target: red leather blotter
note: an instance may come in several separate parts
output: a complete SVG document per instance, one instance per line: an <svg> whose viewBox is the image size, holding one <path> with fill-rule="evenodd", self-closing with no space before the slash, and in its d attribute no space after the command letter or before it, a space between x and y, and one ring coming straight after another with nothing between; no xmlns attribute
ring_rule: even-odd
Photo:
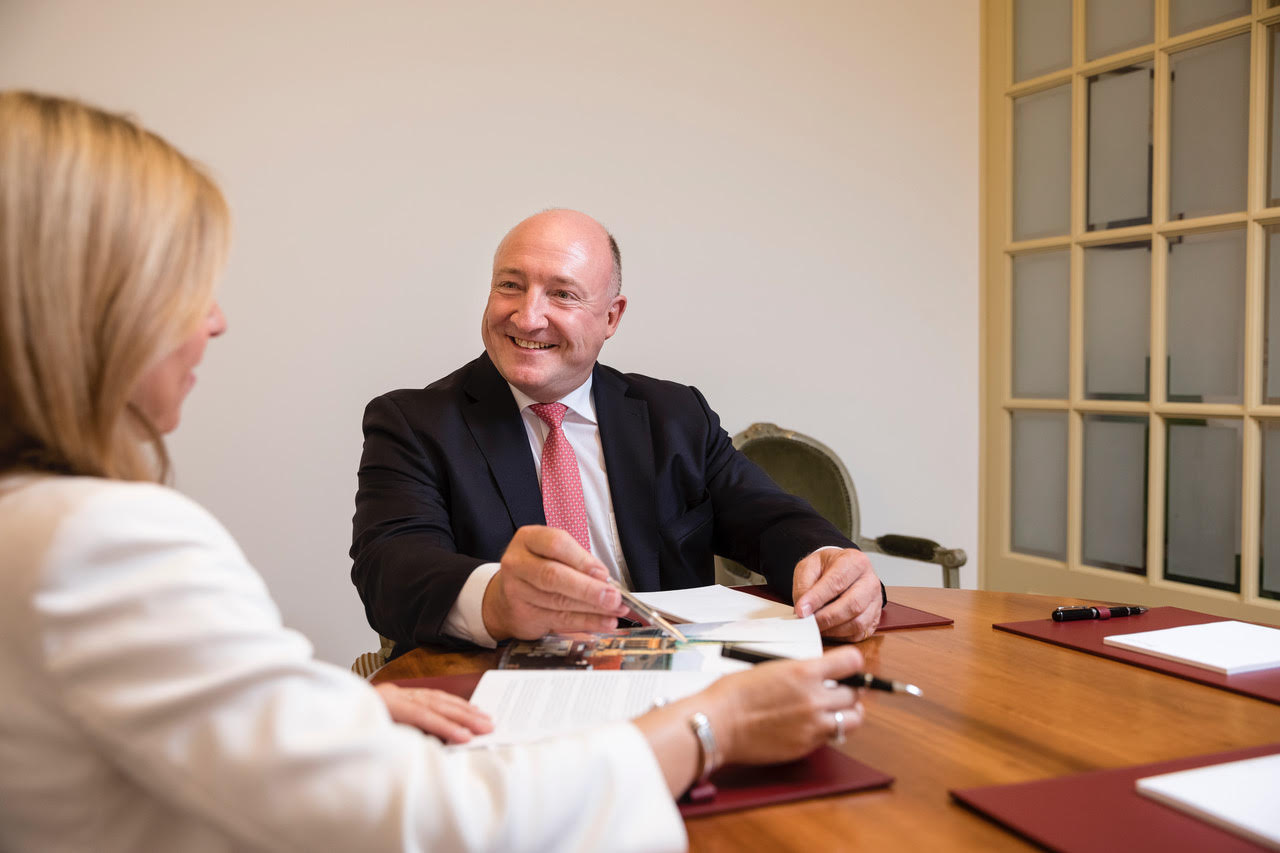
<svg viewBox="0 0 1280 853"><path fill-rule="evenodd" d="M1124 634L1221 621L1227 621L1221 617L1175 607L1156 607L1142 614L1105 620L1085 620L1066 622L1055 622L1046 615L1046 619L994 624L994 628L1157 671L1271 702L1280 704L1280 668L1228 675L1103 644L1103 638L1115 634Z"/></svg>
<svg viewBox="0 0 1280 853"><path fill-rule="evenodd" d="M409 687L430 688L445 691L469 700L484 673L482 670L468 673L410 679L398 679L393 682L401 687Z"/></svg>
<svg viewBox="0 0 1280 853"><path fill-rule="evenodd" d="M876 633L893 630L910 628L944 626L954 624L953 619L890 601L886 603L882 609L881 620ZM732 588L772 601L782 601L779 597L762 584L757 586L740 586Z"/></svg>
<svg viewBox="0 0 1280 853"><path fill-rule="evenodd" d="M883 606L881 618L876 633L898 629L928 627L952 625L954 620L949 618L900 604L890 601Z"/></svg>
<svg viewBox="0 0 1280 853"><path fill-rule="evenodd" d="M893 782L893 777L876 770L828 746L823 746L805 758L784 764L756 766L733 765L725 767L712 774L711 781L715 787L715 794L708 799L692 802L683 799L677 804L683 816L689 818L754 807L888 786Z"/></svg>
<svg viewBox="0 0 1280 853"><path fill-rule="evenodd" d="M1261 850L1260 845L1136 793L1136 779L1207 765L1251 758L1280 752L1280 744L1267 745L1126 768L1094 772L1018 784L983 787L951 791L951 797L1027 839L1061 853L1116 851L1128 853L1187 851L1214 851L1218 853Z"/></svg>
<svg viewBox="0 0 1280 853"><path fill-rule="evenodd" d="M784 764L759 766L726 766L712 775L715 792L713 796L697 802L679 801L678 806L683 816L688 818L797 800L888 786L894 779L825 745L805 758ZM444 690L466 699L470 697L484 672L395 680L396 684L405 687L423 687Z"/></svg>

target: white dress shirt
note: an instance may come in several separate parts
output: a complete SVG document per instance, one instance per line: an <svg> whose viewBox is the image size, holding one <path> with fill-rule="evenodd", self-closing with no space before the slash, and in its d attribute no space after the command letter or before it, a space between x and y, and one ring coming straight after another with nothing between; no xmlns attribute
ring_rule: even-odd
<svg viewBox="0 0 1280 853"><path fill-rule="evenodd" d="M632 587L617 529L592 391L593 379L590 375L585 383L555 402L563 403L568 408L561 427L577 458L587 515L591 551L604 565L615 579L628 588ZM484 591L499 567L500 563L486 563L477 567L468 578L444 622L445 633L491 648L497 645L486 629L481 614ZM529 408L539 402L509 384L523 420L540 483L542 454L550 427Z"/></svg>
<svg viewBox="0 0 1280 853"><path fill-rule="evenodd" d="M0 542L5 543L0 585L0 835L0 851L50 851L419 850L521 850L684 849L685 832L659 766L641 733L631 724L606 726L545 742L490 749L451 748L409 726L394 724L376 691L350 671L314 660L308 640L284 627L265 586L225 529L205 511L175 491L156 485L64 476L0 477Z"/></svg>

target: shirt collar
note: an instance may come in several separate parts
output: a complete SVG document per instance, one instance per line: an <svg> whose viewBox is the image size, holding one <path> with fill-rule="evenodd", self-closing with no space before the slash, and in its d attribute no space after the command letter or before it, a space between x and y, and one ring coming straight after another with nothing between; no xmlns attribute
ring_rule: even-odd
<svg viewBox="0 0 1280 853"><path fill-rule="evenodd" d="M593 424L597 423L596 414L592 392L594 370L582 385L555 401L562 403L576 416ZM508 383L510 389L519 409L523 412L531 405L539 402Z"/></svg>

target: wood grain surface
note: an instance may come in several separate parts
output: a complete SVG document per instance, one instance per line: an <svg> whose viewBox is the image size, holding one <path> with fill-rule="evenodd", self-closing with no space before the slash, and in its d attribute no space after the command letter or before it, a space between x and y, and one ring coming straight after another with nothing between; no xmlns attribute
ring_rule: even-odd
<svg viewBox="0 0 1280 853"><path fill-rule="evenodd" d="M1048 617L1054 605L1078 600L999 592L890 587L889 600L954 618L953 626L892 631L860 643L870 672L920 685L924 698L868 692L866 722L842 748L852 756L897 778L891 788L688 820L691 850L1024 850L1036 848L950 800L949 789L1019 782L1099 769L1113 768L1280 741L1280 706L993 629L992 623ZM444 653L420 648L392 662L375 674L374 681L456 673L492 668L496 653Z"/></svg>

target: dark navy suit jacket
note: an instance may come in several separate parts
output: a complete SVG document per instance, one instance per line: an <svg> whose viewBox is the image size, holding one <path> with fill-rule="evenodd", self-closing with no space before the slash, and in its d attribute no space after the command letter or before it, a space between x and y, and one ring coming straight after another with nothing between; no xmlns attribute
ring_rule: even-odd
<svg viewBox="0 0 1280 853"><path fill-rule="evenodd" d="M394 391L371 400L364 415L364 446L353 522L352 573L372 628L395 641L397 654L425 642L456 643L441 632L444 620L471 571L482 563L498 561L519 526L545 523L539 484L525 428L511 391L486 354L426 388ZM793 566L821 545L855 546L806 502L782 491L761 469L736 450L702 395L695 388L595 365L592 389L621 549L636 590L682 589L714 582L713 554L729 557L764 575L775 592L790 602Z"/></svg>

